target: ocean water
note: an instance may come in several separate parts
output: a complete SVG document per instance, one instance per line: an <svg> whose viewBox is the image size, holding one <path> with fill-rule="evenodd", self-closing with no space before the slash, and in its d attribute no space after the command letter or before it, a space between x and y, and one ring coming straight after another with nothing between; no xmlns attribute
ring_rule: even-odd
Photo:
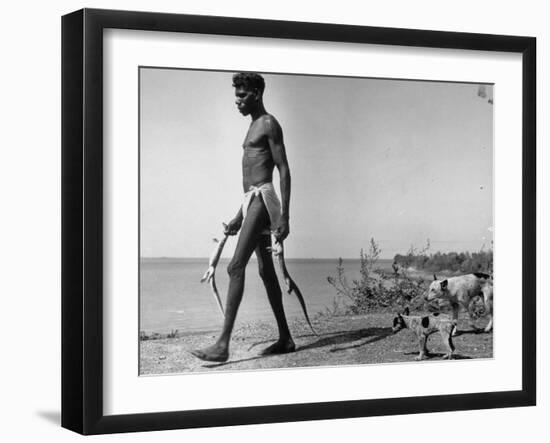
<svg viewBox="0 0 550 443"><path fill-rule="evenodd" d="M207 283L201 284L200 280L208 266L208 259L142 258L140 265L140 330L148 333L178 331L182 333L198 331L219 331L223 319L212 294L210 287ZM323 311L332 306L337 291L328 283L327 276L336 276L337 259L287 259L286 263L290 274L302 292L310 315ZM258 274L256 261L252 258L246 271L244 296L238 314L236 324L258 320L274 320L265 290ZM303 319L301 308L294 294L286 294L283 280L279 276L286 314L289 321L294 318ZM224 304L229 280L226 270L229 260L221 259L217 267L216 280L220 295ZM359 276L359 260L344 260L344 265L349 281ZM380 260L379 267L391 268L391 260Z"/></svg>

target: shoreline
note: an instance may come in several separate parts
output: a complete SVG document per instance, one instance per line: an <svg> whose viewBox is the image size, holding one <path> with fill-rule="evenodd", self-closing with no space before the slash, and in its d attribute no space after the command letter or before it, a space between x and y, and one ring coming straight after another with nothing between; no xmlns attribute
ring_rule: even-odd
<svg viewBox="0 0 550 443"><path fill-rule="evenodd" d="M180 320L178 326L174 326L175 321L159 322L155 325L150 324L151 328L139 328L139 341L147 341L191 337L206 334L217 334L221 327L221 323L216 325L213 321L207 322L198 322L188 316L192 321L184 325ZM342 296L336 293L334 288L327 286L323 291L315 293L317 297L326 299L323 306L315 306L313 298L307 300L310 317L325 317L329 315L334 315L334 306L342 301ZM426 282L430 282L433 276L429 271L411 266L404 270L408 274L408 278L415 280L422 279ZM253 308L261 310L253 311L258 315L252 322L267 322L271 320L271 312L266 304L260 304ZM287 313L287 319L292 320L289 316L294 315L296 320L303 317L296 300L292 300L289 305L285 302ZM437 272L440 277L447 278L461 273L446 269ZM358 269L346 269L346 276L351 281ZM368 314L378 314L389 311L393 313L393 309L381 309L377 308ZM140 326L144 318L140 317ZM323 259L314 259L318 261L326 261ZM170 257L162 260L172 260ZM193 259L177 259L181 260L195 260ZM389 266L389 261L383 264ZM383 269L384 265L377 268ZM318 296L324 294L322 298Z"/></svg>

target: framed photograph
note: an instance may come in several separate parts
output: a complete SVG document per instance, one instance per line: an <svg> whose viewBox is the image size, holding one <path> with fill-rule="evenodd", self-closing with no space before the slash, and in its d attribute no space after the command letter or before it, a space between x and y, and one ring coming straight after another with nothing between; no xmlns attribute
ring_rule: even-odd
<svg viewBox="0 0 550 443"><path fill-rule="evenodd" d="M84 9L62 17L62 426L83 434L93 434L523 406L536 403L535 271L536 249L536 93L535 38L235 18Z"/></svg>

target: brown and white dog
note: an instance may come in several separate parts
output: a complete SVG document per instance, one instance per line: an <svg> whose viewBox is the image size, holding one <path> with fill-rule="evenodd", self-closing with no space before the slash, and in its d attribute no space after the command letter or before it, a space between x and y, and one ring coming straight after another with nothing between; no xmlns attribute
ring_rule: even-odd
<svg viewBox="0 0 550 443"><path fill-rule="evenodd" d="M447 348L447 354L443 357L447 359L452 359L453 353L455 349L452 339L453 332L456 328L456 324L449 316L445 315L432 314L425 316L409 315L409 309L406 307L403 313L398 315L394 318L392 331L395 333L406 328L411 329L418 336L419 354L415 360L424 360L429 354L426 346L429 335L435 332L439 332L443 342Z"/></svg>
<svg viewBox="0 0 550 443"><path fill-rule="evenodd" d="M480 273L473 273L471 274L447 278L449 279L439 280L434 274L434 280L430 285L425 298L428 302L435 301L446 301L450 302L452 309L452 317L455 322L458 320L458 314L461 305L469 313L468 307L472 299L477 296L483 297L485 308L489 321L484 330L488 332L492 330L493 324L493 283L492 279L488 274ZM471 326L475 329L472 319L469 314L469 319Z"/></svg>

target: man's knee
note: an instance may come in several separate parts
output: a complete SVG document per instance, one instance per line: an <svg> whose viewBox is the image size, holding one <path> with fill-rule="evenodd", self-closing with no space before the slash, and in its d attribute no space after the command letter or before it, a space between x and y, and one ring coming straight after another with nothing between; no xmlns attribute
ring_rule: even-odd
<svg viewBox="0 0 550 443"><path fill-rule="evenodd" d="M244 275L246 264L244 263L241 262L243 261L232 259L227 268L227 271L230 277L230 278L239 277L243 275Z"/></svg>

